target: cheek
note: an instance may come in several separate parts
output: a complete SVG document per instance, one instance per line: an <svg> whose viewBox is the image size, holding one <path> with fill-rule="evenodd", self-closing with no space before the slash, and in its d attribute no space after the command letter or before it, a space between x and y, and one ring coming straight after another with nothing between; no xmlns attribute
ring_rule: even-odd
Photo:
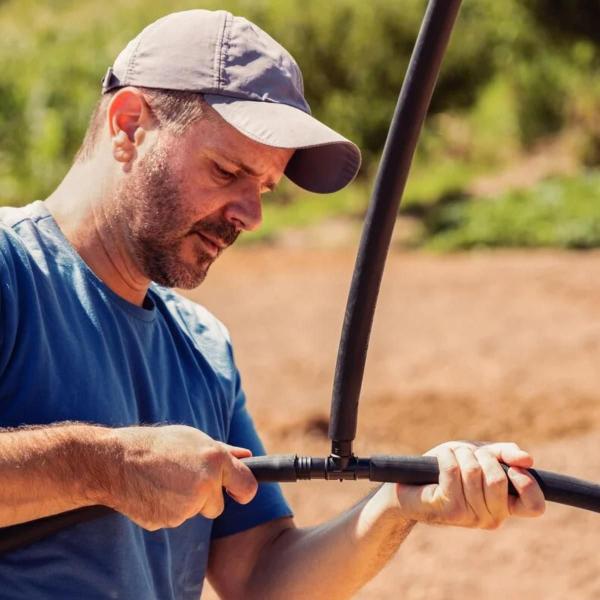
<svg viewBox="0 0 600 600"><path fill-rule="evenodd" d="M207 185L205 180L199 177L194 180L187 180L181 188L181 199L186 211L193 215L193 221L198 221L211 215L216 215L222 213L225 207L241 195L240 184L234 182L225 186L212 184Z"/></svg>

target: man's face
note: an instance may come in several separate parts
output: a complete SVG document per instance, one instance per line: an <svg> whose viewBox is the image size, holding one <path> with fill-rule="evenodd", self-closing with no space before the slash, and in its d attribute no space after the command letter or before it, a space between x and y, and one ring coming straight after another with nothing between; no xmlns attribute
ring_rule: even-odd
<svg viewBox="0 0 600 600"><path fill-rule="evenodd" d="M249 140L211 111L209 116L189 126L183 135L176 136L167 130L161 130L154 145L138 160L123 181L119 193L122 220L131 253L138 267L145 276L161 285L191 289L203 281L211 264L224 249L235 241L241 231L255 229L261 223L261 195L270 190L277 184L293 151L266 146Z"/></svg>

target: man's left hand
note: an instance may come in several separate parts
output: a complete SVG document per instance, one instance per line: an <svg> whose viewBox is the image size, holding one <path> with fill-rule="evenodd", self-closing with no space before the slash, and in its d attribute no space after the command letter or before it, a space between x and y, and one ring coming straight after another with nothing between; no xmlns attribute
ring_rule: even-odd
<svg viewBox="0 0 600 600"><path fill-rule="evenodd" d="M481 444L466 442L448 442L432 449L425 455L437 457L440 471L439 483L422 486L396 484L395 491L403 516L411 520L473 528L496 529L510 516L533 517L543 514L545 507L545 499L537 481L525 470L533 465L533 457L513 443L499 443ZM519 496L508 495L508 477L516 490ZM500 462L510 466L506 475Z"/></svg>

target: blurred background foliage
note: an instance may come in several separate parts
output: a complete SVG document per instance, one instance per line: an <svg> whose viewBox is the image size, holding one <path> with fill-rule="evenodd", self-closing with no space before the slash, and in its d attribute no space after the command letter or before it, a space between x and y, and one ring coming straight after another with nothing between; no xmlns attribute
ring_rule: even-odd
<svg viewBox="0 0 600 600"><path fill-rule="evenodd" d="M600 0L464 0L413 166L403 205L404 219L415 224L401 243L443 250L489 246L552 246L588 248L600 245L600 77ZM192 8L224 8L255 21L290 50L303 68L307 97L315 115L357 142L364 152L363 170L356 184L328 199L306 194L287 183L266 202L264 226L256 239L272 238L281 227L309 225L334 216L360 217L364 212L377 162L425 6L425 0L334 0L220 0L114 0L110 5L94 0L0 0L0 203L19 205L47 195L67 171L83 136L91 110L98 99L100 79L122 47L145 25L167 12Z"/></svg>

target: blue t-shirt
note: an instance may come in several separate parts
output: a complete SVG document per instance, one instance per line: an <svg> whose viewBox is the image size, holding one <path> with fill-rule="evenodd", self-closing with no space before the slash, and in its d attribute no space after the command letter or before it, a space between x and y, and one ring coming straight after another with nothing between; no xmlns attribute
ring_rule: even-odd
<svg viewBox="0 0 600 600"><path fill-rule="evenodd" d="M0 209L0 427L17 427L23 424L44 424L68 420L103 424L115 427L156 423L185 424L199 429L215 439L251 449L254 454L265 453L246 408L227 330L207 310L165 288L152 284L142 308L120 298L93 273L69 243L41 201L20 209ZM8 600L56 599L199 600L211 538L233 534L291 513L277 484L261 485L256 498L245 507L227 499L225 512L214 521L198 516L176 528L147 532L118 513L75 526L42 541L0 557L0 598Z"/></svg>

